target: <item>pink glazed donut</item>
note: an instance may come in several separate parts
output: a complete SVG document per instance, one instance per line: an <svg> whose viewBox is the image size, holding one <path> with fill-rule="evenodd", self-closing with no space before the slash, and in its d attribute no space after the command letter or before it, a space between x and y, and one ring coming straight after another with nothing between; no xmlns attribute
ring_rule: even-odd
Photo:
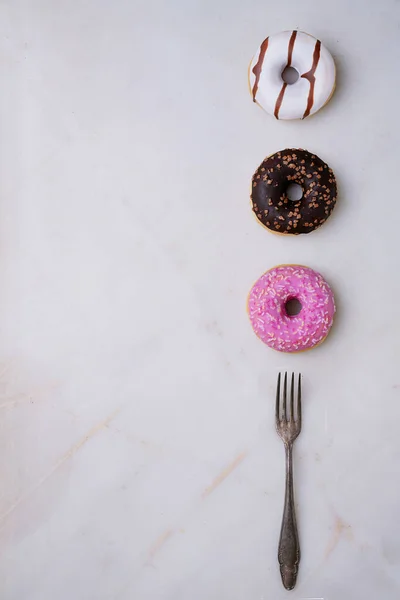
<svg viewBox="0 0 400 600"><path fill-rule="evenodd" d="M308 267L297 265L281 265L269 270L260 277L253 286L248 297L248 312L253 330L260 339L271 348L283 352L300 352L311 348L319 344L326 338L332 325L335 308L334 296L332 290L320 274Z"/></svg>

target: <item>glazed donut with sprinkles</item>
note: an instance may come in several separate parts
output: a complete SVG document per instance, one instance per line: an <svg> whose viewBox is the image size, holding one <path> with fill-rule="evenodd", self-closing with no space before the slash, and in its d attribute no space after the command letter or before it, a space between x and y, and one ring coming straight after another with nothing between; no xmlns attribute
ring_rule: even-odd
<svg viewBox="0 0 400 600"><path fill-rule="evenodd" d="M279 119L303 119L317 112L329 101L335 89L336 71L334 61L330 53L322 43L307 33L295 30L282 32L268 37L264 40L251 62L249 69L249 86L253 101L259 104L265 111ZM287 76L287 71L291 71L292 81Z"/></svg>
<svg viewBox="0 0 400 600"><path fill-rule="evenodd" d="M285 149L265 158L252 177L251 198L252 208L259 222L274 233L289 234L304 234L309 233L322 225L331 214L335 205L337 196L337 188L335 176L331 168L316 155L302 149ZM298 200L293 201L289 199L288 190L294 184L301 187L302 197Z"/></svg>
<svg viewBox="0 0 400 600"><path fill-rule="evenodd" d="M252 327L257 336L271 348L283 352L293 353L310 349L322 343L327 336L331 328L335 311L335 304L333 292L328 284L321 275L312 269L301 265L281 265L269 270L260 277L253 286L249 294L247 308ZM297 301L299 308L296 314L291 314L288 309L292 301Z"/></svg>

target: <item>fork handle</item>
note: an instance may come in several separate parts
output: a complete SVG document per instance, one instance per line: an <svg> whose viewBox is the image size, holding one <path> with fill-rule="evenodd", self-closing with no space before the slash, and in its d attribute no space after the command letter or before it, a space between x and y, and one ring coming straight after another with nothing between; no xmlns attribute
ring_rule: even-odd
<svg viewBox="0 0 400 600"><path fill-rule="evenodd" d="M283 586L288 590L295 588L300 557L300 548L297 527L294 501L293 478L292 443L285 443L286 465L286 481L284 507L280 537L278 549L278 558Z"/></svg>

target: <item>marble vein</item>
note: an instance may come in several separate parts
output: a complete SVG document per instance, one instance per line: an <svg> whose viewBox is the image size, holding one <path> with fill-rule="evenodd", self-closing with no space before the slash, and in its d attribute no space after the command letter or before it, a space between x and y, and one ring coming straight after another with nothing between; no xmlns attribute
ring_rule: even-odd
<svg viewBox="0 0 400 600"><path fill-rule="evenodd" d="M229 476L240 464L248 454L244 452L239 454L236 458L217 475L209 486L203 491L202 498L204 499L209 496L213 492L214 492L217 487L223 483Z"/></svg>
<svg viewBox="0 0 400 600"><path fill-rule="evenodd" d="M119 411L119 409L117 409L106 418L94 426L76 443L55 462L51 469L15 500L9 508L0 515L0 532L6 520L15 509L25 501L38 489L60 468L63 463L71 458L92 438L103 429L107 427L111 421L115 418Z"/></svg>

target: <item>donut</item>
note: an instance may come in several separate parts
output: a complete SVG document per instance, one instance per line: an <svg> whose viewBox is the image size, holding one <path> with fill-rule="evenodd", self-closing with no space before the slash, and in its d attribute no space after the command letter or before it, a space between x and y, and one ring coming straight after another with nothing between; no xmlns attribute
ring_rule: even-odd
<svg viewBox="0 0 400 600"><path fill-rule="evenodd" d="M335 305L333 292L322 276L311 268L300 265L281 265L267 271L256 282L249 293L247 305L249 318L254 331L263 342L275 350L288 353L298 352L310 349L320 344L326 338L332 325L335 311ZM299 310L298 314L290 315L288 310L293 300L298 304Z"/></svg>
<svg viewBox="0 0 400 600"><path fill-rule="evenodd" d="M303 119L321 109L329 100L335 89L336 70L334 61L331 54L321 42L312 36L304 32L295 30L282 32L268 37L264 40L250 63L249 72L249 86L253 101L260 105L267 113L274 115L276 119ZM296 80L292 83L288 83L284 70L291 68Z"/></svg>
<svg viewBox="0 0 400 600"><path fill-rule="evenodd" d="M302 149L285 149L269 156L261 164L252 177L251 196L252 209L260 223L273 232L287 234L304 234L309 233L323 224L330 215L336 203L337 191L336 180L333 172L326 163L314 154ZM300 200L295 201L289 200L287 193L290 184L298 184L302 189L303 194Z"/></svg>

